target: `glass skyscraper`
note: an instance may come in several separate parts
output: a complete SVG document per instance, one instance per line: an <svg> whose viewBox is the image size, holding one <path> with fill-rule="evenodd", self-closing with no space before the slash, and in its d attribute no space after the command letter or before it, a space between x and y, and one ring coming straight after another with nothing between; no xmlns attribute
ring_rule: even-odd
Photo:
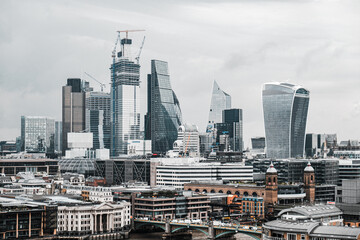
<svg viewBox="0 0 360 240"><path fill-rule="evenodd" d="M151 85L151 105L150 103L151 110L150 116L151 126L152 153L165 153L173 148L174 141L177 140L178 132L178 128L181 124L182 120L179 102L174 92L171 87L168 69L168 63L160 60L151 60Z"/></svg>
<svg viewBox="0 0 360 240"><path fill-rule="evenodd" d="M208 122L207 127L208 130L214 128L214 124L217 123L221 123L223 119L222 116L223 110L232 108L231 107L231 96L222 90L221 90L216 81L214 81L213 88L212 96Z"/></svg>
<svg viewBox="0 0 360 240"><path fill-rule="evenodd" d="M262 95L266 140L266 153L267 157L280 159L285 158L295 158L304 156L305 134L306 125L309 101L309 91L300 86L287 83L267 83L263 85Z"/></svg>
<svg viewBox="0 0 360 240"><path fill-rule="evenodd" d="M86 92L86 128L88 131L93 133L93 149L104 149L102 148L110 149L110 132L111 128L110 121L110 105L111 107L110 100L110 94L102 92Z"/></svg>
<svg viewBox="0 0 360 240"><path fill-rule="evenodd" d="M121 154L127 154L127 144L129 140L139 139L140 129L140 91L139 87L140 83L140 65L132 61L130 52L132 40L127 38L125 38L120 41L121 47L121 51L117 53L117 57L111 66L111 79L112 83L111 104L111 156L117 156Z"/></svg>

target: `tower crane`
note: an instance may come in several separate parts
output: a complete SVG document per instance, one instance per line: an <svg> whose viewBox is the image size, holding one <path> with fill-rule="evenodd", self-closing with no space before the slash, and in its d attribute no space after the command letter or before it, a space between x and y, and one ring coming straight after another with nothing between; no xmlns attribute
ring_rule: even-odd
<svg viewBox="0 0 360 240"><path fill-rule="evenodd" d="M106 84L102 83L92 76L86 72L83 73L85 74L98 83L99 83L101 88L101 92L103 92L103 88L106 88Z"/></svg>
<svg viewBox="0 0 360 240"><path fill-rule="evenodd" d="M145 38L145 36L144 36L141 46L139 50L139 52L136 58L135 58L137 62L138 65L139 63L139 61L143 46L144 46Z"/></svg>

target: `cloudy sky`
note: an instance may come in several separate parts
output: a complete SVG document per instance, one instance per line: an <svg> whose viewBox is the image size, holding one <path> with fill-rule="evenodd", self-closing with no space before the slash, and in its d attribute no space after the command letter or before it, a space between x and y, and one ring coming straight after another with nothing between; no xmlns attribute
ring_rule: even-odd
<svg viewBox="0 0 360 240"><path fill-rule="evenodd" d="M113 48L117 30L130 29L146 29L146 32L132 34L136 53L144 35L146 39L141 58L141 71L142 113L146 112L146 74L150 72L150 59L168 60L172 86L179 99L185 122L197 124L204 132L208 116L213 80L217 81L221 88L232 96L233 107L244 109L244 124L245 146L249 146L251 136L264 136L264 129L261 99L262 83L274 81L286 81L302 85L311 91L307 132L326 133L337 133L340 140L360 138L360 1L354 0L287 0L191 1L172 1L168 0L158 1L13 1L1 0L0 5L0 140L14 139L20 135L20 115L49 116L61 120L61 88L69 77L81 77L84 70L105 83L110 83L111 52ZM99 90L96 83L91 84Z"/></svg>

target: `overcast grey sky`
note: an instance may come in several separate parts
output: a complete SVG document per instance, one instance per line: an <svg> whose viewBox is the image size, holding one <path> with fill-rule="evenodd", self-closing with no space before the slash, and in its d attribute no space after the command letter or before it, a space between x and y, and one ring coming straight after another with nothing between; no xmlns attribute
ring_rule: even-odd
<svg viewBox="0 0 360 240"><path fill-rule="evenodd" d="M116 30L129 29L146 29L145 33L131 34L137 48L146 34L146 39L141 58L142 113L146 112L146 74L150 72L150 59L168 60L172 86L180 101L184 120L198 125L200 130L204 132L208 116L213 80L216 79L221 88L232 96L232 106L244 110L244 124L245 146L249 146L251 136L264 136L264 129L261 99L261 87L264 82L277 81L286 81L302 85L311 91L307 132L326 133L337 133L340 140L360 138L360 0L332 0L292 0L186 1L52 1L11 1L1 0L0 5L0 140L11 140L20 135L20 115L41 115L61 120L61 88L69 77L80 77L84 70L105 83L110 83L111 53L116 36ZM96 83L91 84L99 89Z"/></svg>

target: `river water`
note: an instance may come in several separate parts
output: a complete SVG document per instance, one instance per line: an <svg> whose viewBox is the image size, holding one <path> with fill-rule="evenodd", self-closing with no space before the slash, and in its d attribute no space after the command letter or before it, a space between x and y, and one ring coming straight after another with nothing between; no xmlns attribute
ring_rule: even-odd
<svg viewBox="0 0 360 240"><path fill-rule="evenodd" d="M161 240L163 232L153 232L149 233L131 233L129 239L134 240ZM195 231L193 231L193 240L202 240L206 239L206 236L202 233ZM234 235L236 240L252 240L254 239L246 235L238 233L239 234Z"/></svg>

